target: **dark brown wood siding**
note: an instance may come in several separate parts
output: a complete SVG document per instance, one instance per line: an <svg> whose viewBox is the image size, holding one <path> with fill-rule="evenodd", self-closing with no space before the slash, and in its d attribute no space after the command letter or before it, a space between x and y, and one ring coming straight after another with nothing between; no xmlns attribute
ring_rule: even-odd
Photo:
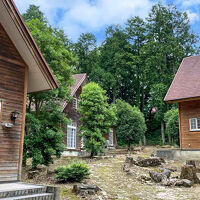
<svg viewBox="0 0 200 200"><path fill-rule="evenodd" d="M3 102L3 105L1 122L6 122L10 123L11 112L17 110L20 114L16 121L14 128L4 129L0 123L0 181L15 181L20 179L19 173L20 171L20 163L21 155L20 155L22 144L22 136L24 125L24 114L25 96L24 92L25 80L25 72L26 68L24 63L22 59L16 49L0 24L0 98Z"/></svg>
<svg viewBox="0 0 200 200"><path fill-rule="evenodd" d="M180 133L180 141L181 149L200 149L200 131L190 131L189 119L192 118L200 118L200 101L188 101L186 102L179 102L179 115Z"/></svg>

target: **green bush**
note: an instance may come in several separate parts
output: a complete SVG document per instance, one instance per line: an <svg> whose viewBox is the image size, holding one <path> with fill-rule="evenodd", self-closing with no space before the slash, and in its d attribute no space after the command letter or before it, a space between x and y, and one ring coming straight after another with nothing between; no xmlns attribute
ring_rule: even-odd
<svg viewBox="0 0 200 200"><path fill-rule="evenodd" d="M124 101L120 100L117 100L116 102L117 114L117 140L119 144L127 144L127 145L130 149L130 145L134 142L138 142L143 137L145 133L147 128L146 127L144 116L138 108L134 106L132 106Z"/></svg>
<svg viewBox="0 0 200 200"><path fill-rule="evenodd" d="M59 167L58 166L55 170L56 175L56 179L60 182L79 182L83 180L85 178L90 174L89 172L89 168L87 164L80 162L82 163L73 163L65 166Z"/></svg>
<svg viewBox="0 0 200 200"><path fill-rule="evenodd" d="M179 126L178 113L178 109L173 109L169 110L169 111L165 113L165 119L164 117L166 124L166 132L168 135L169 139L169 143L173 144L176 143L174 144L179 144Z"/></svg>

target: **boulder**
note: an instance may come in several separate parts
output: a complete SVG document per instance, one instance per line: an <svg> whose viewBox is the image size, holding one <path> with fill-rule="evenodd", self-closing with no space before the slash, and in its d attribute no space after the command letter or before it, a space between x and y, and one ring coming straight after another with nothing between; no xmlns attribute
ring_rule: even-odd
<svg viewBox="0 0 200 200"><path fill-rule="evenodd" d="M191 181L196 184L199 183L200 183L200 181L198 177L197 176L196 171L196 167L195 167L192 165L184 165L183 167L182 165L180 179L186 179Z"/></svg>
<svg viewBox="0 0 200 200"><path fill-rule="evenodd" d="M177 186L190 187L194 186L193 185L193 182L187 179L183 179L181 180L177 180L174 185Z"/></svg>
<svg viewBox="0 0 200 200"><path fill-rule="evenodd" d="M171 174L171 172L172 171L168 170L165 169L164 171L159 173L159 172L154 171L150 171L149 174L152 180L158 183L161 182L165 181L166 183L167 178L168 180Z"/></svg>
<svg viewBox="0 0 200 200"><path fill-rule="evenodd" d="M123 171L128 172L130 171L130 168L133 164L133 158L128 156L127 156L123 167Z"/></svg>
<svg viewBox="0 0 200 200"><path fill-rule="evenodd" d="M78 194L82 196L91 195L95 195L98 191L102 191L101 190L98 186L94 185L81 184L77 184L73 186L72 192L76 194Z"/></svg>
<svg viewBox="0 0 200 200"><path fill-rule="evenodd" d="M186 165L191 165L196 168L196 162L193 160L187 160L186 163Z"/></svg>
<svg viewBox="0 0 200 200"><path fill-rule="evenodd" d="M155 157L151 157L147 158L138 157L137 160L133 160L133 163L138 166L143 167L153 167L161 165L161 163L162 163L160 158Z"/></svg>

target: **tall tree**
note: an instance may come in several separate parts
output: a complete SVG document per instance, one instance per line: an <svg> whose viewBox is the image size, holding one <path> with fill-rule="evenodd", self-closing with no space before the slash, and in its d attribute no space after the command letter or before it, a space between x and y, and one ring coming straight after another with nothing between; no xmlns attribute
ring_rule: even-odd
<svg viewBox="0 0 200 200"><path fill-rule="evenodd" d="M103 150L105 146L105 140L104 135L108 133L111 126L114 125L115 121L115 112L114 107L110 107L108 103L107 102L107 98L105 95L105 91L97 84L92 82L83 87L79 108L79 111L81 115L81 119L82 123L80 130L82 131L81 135L84 139L84 146L89 153L90 151L92 157Z"/></svg>
<svg viewBox="0 0 200 200"><path fill-rule="evenodd" d="M165 143L164 126L164 114L168 108L166 105L163 105L163 100L169 86L172 81L180 63L184 57L192 55L197 53L197 36L189 31L191 30L188 17L186 13L182 13L177 10L175 6L170 5L166 7L159 3L159 4L153 6L152 9L147 18L147 39L146 43L142 49L142 54L146 57L145 62L145 67L144 74L146 85L149 89L151 97L149 101L150 107L156 107L158 108L157 112L155 116L159 118L161 125L161 131L163 143Z"/></svg>
<svg viewBox="0 0 200 200"><path fill-rule="evenodd" d="M96 42L96 38L93 34L89 33L84 33L86 34L81 34L79 38L78 39L77 43L75 43L73 49L76 56L77 56L78 62L76 69L77 72L82 73L87 73L90 80L90 75L92 71L96 66L98 62L98 50Z"/></svg>
<svg viewBox="0 0 200 200"><path fill-rule="evenodd" d="M27 113L29 113L27 120L27 127L31 127L26 130L25 147L25 155L30 156L28 157L34 156L33 163L34 166L41 164L48 164L53 161L52 158L53 155L60 156L63 149L61 141L62 141L63 134L60 124L66 121L66 117L61 114L63 113L57 114L61 111L59 101L70 100L70 92L69 87L73 81L71 76L73 71L72 68L74 61L73 55L68 49L66 43L67 39L63 31L58 29L54 28L48 23L43 14L38 7L32 5L23 16L30 31L41 51L52 71L59 85L58 89L52 91L44 92L37 94L32 94L28 96L28 102ZM35 138L34 144L31 149L30 141ZM49 143L45 146L46 143L47 135L49 136ZM37 149L37 146L39 146L46 149ZM33 152L39 152L42 154L38 154ZM40 138L36 137L41 134ZM55 137L52 137L53 133ZM38 158L34 157L38 155Z"/></svg>

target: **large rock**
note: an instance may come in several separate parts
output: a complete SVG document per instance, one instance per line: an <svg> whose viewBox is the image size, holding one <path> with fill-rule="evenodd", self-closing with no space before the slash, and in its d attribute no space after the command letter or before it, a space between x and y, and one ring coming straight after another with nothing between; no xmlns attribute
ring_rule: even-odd
<svg viewBox="0 0 200 200"><path fill-rule="evenodd" d="M171 172L172 171L168 170L165 169L164 171L159 173L159 172L154 171L150 171L149 174L152 180L158 183L160 182L164 182L165 181L166 183L167 178L168 180L171 174Z"/></svg>
<svg viewBox="0 0 200 200"><path fill-rule="evenodd" d="M193 182L191 180L185 179L181 179L183 180L177 180L174 185L177 186L189 187L193 186Z"/></svg>
<svg viewBox="0 0 200 200"><path fill-rule="evenodd" d="M197 176L196 171L196 167L195 167L192 165L184 165L183 167L182 165L180 179L187 179L193 182L194 183L200 183L200 181L198 177Z"/></svg>
<svg viewBox="0 0 200 200"><path fill-rule="evenodd" d="M161 163L164 161L162 160L161 159L156 157L152 157L146 158L138 157L137 160L133 160L133 163L138 166L143 167L153 167L161 165Z"/></svg>
<svg viewBox="0 0 200 200"><path fill-rule="evenodd" d="M98 186L94 185L81 184L77 184L73 186L72 192L76 194L80 194L82 196L91 195L95 195L98 191L102 191L101 190Z"/></svg>
<svg viewBox="0 0 200 200"><path fill-rule="evenodd" d="M133 164L133 158L128 156L127 156L123 167L123 171L128 172L130 171L130 168Z"/></svg>

